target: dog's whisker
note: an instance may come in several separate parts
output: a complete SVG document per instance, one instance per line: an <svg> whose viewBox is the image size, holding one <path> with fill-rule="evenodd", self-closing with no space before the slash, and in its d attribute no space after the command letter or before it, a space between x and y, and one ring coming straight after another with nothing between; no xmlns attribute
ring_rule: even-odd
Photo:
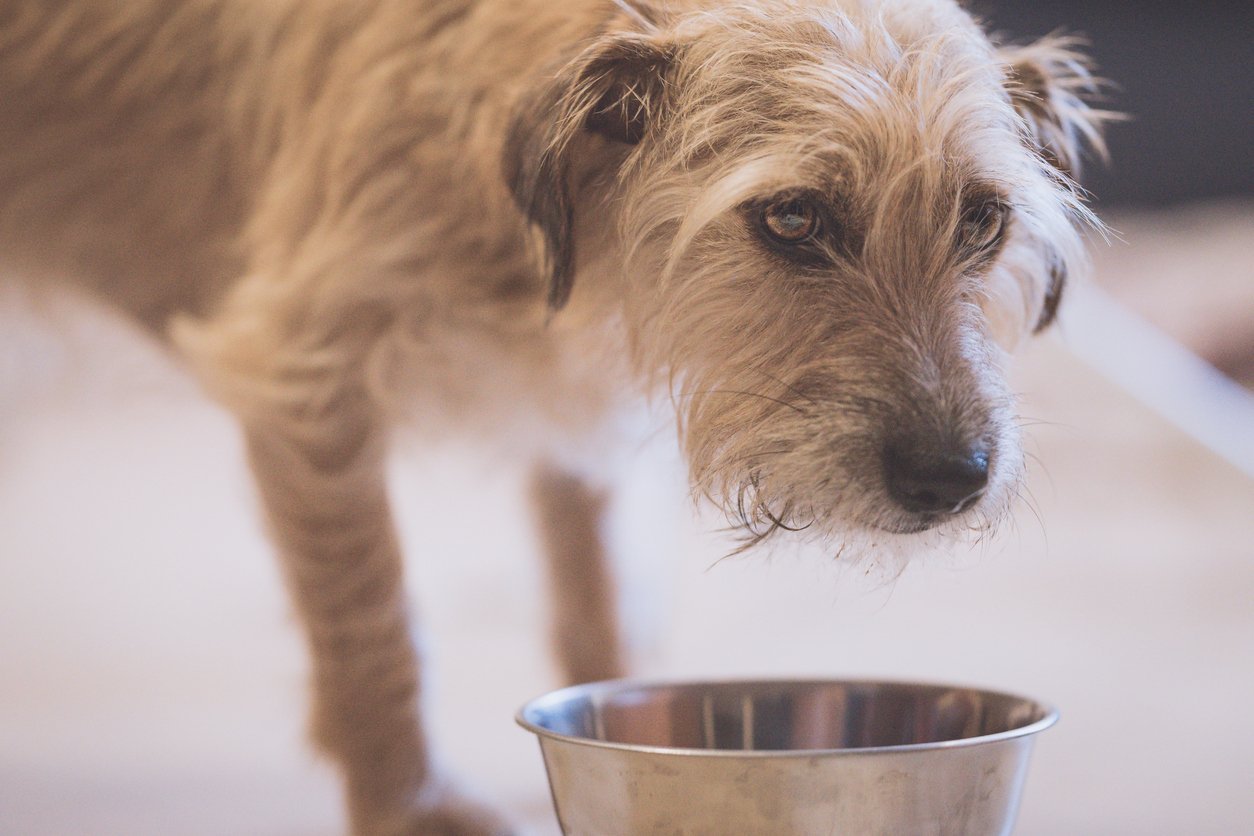
<svg viewBox="0 0 1254 836"><path fill-rule="evenodd" d="M1032 451L1025 449L1023 452L1026 459L1035 464L1038 472L1046 479L1049 488L1051 492L1056 492L1056 485L1047 463Z"/></svg>
<svg viewBox="0 0 1254 836"><path fill-rule="evenodd" d="M1015 422L1016 426L1021 429L1025 429L1039 427L1067 427L1067 423L1043 419L1020 415Z"/></svg>
<svg viewBox="0 0 1254 836"><path fill-rule="evenodd" d="M758 505L759 512L769 520L772 526L772 532L782 529L791 532L799 532L808 529L813 522L798 526L792 526L782 520L790 516L791 504L786 505L782 513L776 516L765 503Z"/></svg>
<svg viewBox="0 0 1254 836"><path fill-rule="evenodd" d="M777 375L773 374L762 368L757 366L746 366L747 369L764 376L769 380L782 386L790 392L813 406L819 405L813 398L805 394L799 390L793 385L788 383Z"/></svg>
<svg viewBox="0 0 1254 836"><path fill-rule="evenodd" d="M771 450L762 450L739 455L734 458L728 460L727 464L731 468L737 468L757 462L762 459L767 458L783 456L791 452L792 448L785 448Z"/></svg>
<svg viewBox="0 0 1254 836"><path fill-rule="evenodd" d="M761 399L774 403L805 415L803 409L792 403L761 393L731 389L707 389L698 391L679 393L678 398L696 398L711 395L730 395Z"/></svg>
<svg viewBox="0 0 1254 836"><path fill-rule="evenodd" d="M1016 496L1028 510L1036 521L1037 525L1041 532L1043 538L1046 542L1046 548L1048 551L1048 532L1043 518L1038 509L1038 502L1028 486L1025 484L1019 487L1016 491Z"/></svg>

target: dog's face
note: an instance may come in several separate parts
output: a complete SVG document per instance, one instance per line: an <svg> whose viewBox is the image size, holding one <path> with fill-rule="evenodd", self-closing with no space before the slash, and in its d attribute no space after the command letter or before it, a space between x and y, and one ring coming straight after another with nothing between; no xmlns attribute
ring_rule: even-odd
<svg viewBox="0 0 1254 836"><path fill-rule="evenodd" d="M518 127L531 143L508 162L516 194L546 237L553 278L549 303L564 306L579 272L625 270L621 307L641 370L671 382L694 485L740 519L754 542L781 527L840 537L987 530L1004 514L1023 470L1014 405L999 368L1004 350L1052 320L1066 275L1083 261L1078 226L1090 220L1069 179L1082 137L1097 143L1101 117L1075 95L1089 77L1065 41L998 51L965 12L948 1L892 3L779 3L668 15L631 6L622 28L593 44L558 77L540 123ZM581 240L603 257L581 252Z"/></svg>

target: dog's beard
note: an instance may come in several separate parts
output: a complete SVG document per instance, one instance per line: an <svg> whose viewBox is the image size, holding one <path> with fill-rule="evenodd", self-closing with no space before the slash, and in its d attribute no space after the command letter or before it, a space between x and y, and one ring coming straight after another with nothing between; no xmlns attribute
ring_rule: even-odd
<svg viewBox="0 0 1254 836"><path fill-rule="evenodd" d="M868 412L809 400L796 388L767 397L720 390L716 398L710 391L685 415L684 438L694 491L712 501L726 517L738 541L737 553L784 541L805 542L849 563L871 563L894 573L912 556L955 550L989 541L997 533L1020 489L1023 468L1018 431L1012 418L992 408L996 453L987 486L979 500L961 513L928 515L909 512L893 501L886 488L881 454L882 420Z"/></svg>

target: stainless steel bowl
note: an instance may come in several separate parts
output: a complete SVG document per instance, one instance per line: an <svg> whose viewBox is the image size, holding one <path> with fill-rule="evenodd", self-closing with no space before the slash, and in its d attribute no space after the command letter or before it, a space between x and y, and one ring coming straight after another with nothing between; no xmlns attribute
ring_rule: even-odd
<svg viewBox="0 0 1254 836"><path fill-rule="evenodd" d="M606 836L613 834L744 834L953 834L963 836L1011 833L1034 735L1057 721L1055 710L1019 696L968 688L910 683L858 681L751 681L654 684L614 680L567 688L538 698L520 709L518 723L539 737L558 819L564 834Z"/></svg>

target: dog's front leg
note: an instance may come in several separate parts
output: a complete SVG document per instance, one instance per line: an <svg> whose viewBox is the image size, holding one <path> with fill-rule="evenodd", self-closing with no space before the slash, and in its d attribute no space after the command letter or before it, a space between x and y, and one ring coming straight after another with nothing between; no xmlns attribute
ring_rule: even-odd
<svg viewBox="0 0 1254 836"><path fill-rule="evenodd" d="M615 587L607 557L602 531L606 497L583 480L555 466L543 463L534 469L531 479L531 494L538 521L549 574L552 614L552 632L554 648L568 682L577 683L613 678L622 674L621 651L616 612Z"/></svg>
<svg viewBox="0 0 1254 836"><path fill-rule="evenodd" d="M307 632L312 659L313 691L312 734L317 744L338 762L344 777L352 829L357 834L476 834L505 832L498 820L449 793L435 781L419 716L419 668L408 627L400 551L390 515L384 475L384 442L374 414L363 394L343 386L319 406L275 407L245 418L247 449L276 544L280 548L295 607Z"/></svg>

